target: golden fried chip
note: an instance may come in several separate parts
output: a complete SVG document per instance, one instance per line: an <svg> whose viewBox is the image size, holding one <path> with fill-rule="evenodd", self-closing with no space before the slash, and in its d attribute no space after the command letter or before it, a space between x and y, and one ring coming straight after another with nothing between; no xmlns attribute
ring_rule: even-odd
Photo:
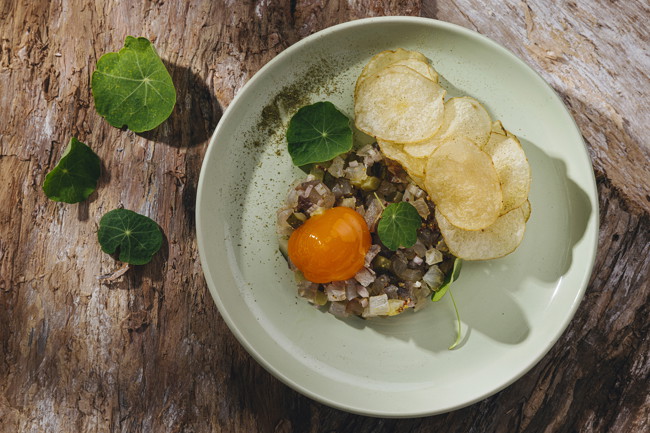
<svg viewBox="0 0 650 433"><path fill-rule="evenodd" d="M527 199L530 188L531 177L531 173L529 164L525 154L519 142L515 136L511 135L504 136L498 133L492 133L487 144L483 149L490 156L498 174L503 194L503 208L500 213L504 214L522 205Z"/></svg>
<svg viewBox="0 0 650 433"><path fill-rule="evenodd" d="M425 140L421 142L405 144L404 147L404 151L413 157L418 158L426 158L443 142L438 139L437 133L432 138Z"/></svg>
<svg viewBox="0 0 650 433"><path fill-rule="evenodd" d="M436 71L431 66L427 61L423 61L412 58L408 58L410 59L401 60L394 63L390 66L397 65L407 66L412 69L435 82L438 82L438 75Z"/></svg>
<svg viewBox="0 0 650 433"><path fill-rule="evenodd" d="M525 230L525 216L522 208L517 208L501 216L491 225L481 230L473 231L464 230L454 226L440 211L436 210L435 216L442 235L449 250L454 256L467 260L487 260L502 257L514 251L522 241Z"/></svg>
<svg viewBox="0 0 650 433"><path fill-rule="evenodd" d="M404 145L404 150L411 155L415 157L428 157L442 142L460 137L466 138L470 140L480 147L484 146L489 139L492 126L491 119L484 107L476 100L470 97L453 97L444 103L444 113L442 125L436 134L431 138L422 142L409 144Z"/></svg>
<svg viewBox="0 0 650 433"><path fill-rule="evenodd" d="M422 54L418 52L399 48L396 50L389 50L381 52L371 58L371 60L366 64L357 80L355 87L355 94L361 82L367 78L377 73L386 67L397 64L407 66L433 81L438 82L438 75L434 68L429 63L427 58Z"/></svg>
<svg viewBox="0 0 650 433"><path fill-rule="evenodd" d="M489 155L482 151L470 140L463 138L457 138L456 140L446 141L437 148L428 159L426 169L425 188L437 208L454 226L467 230L479 230L489 226L494 223L501 213L502 205L502 192L497 172Z"/></svg>
<svg viewBox="0 0 650 433"><path fill-rule="evenodd" d="M485 108L475 99L471 97L456 97L448 100L445 104L445 111L442 125L436 136L441 141L463 137L468 139L475 143L477 146L482 147L488 141L492 126L491 119Z"/></svg>
<svg viewBox="0 0 650 433"><path fill-rule="evenodd" d="M409 143L421 141L431 137L438 130L443 120L445 90L436 83L406 66L397 65L387 67L370 77L362 81L355 96L355 122L358 129L381 140L403 143Z"/></svg>
<svg viewBox="0 0 650 433"><path fill-rule="evenodd" d="M502 121L497 120L493 122L492 121L492 126L491 131L495 133L498 133L502 135L506 135L506 132L501 122Z"/></svg>
<svg viewBox="0 0 650 433"><path fill-rule="evenodd" d="M524 216L525 222L528 222L529 219L532 211L532 208L529 200L527 200L522 204L521 208Z"/></svg>

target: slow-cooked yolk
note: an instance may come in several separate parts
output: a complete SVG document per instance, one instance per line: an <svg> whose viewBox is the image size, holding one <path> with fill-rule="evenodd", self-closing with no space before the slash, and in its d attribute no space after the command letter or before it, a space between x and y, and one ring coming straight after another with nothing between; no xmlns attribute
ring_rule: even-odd
<svg viewBox="0 0 650 433"><path fill-rule="evenodd" d="M324 283L352 278L364 265L365 256L371 246L371 235L364 219L358 212L346 207L334 207L319 215L313 216L291 234L288 245L288 252L290 260L304 275L306 279L315 283Z"/></svg>

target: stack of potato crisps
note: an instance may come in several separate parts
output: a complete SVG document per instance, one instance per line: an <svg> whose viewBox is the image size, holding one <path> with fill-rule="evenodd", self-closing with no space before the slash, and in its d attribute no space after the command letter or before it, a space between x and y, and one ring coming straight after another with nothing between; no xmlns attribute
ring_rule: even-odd
<svg viewBox="0 0 650 433"><path fill-rule="evenodd" d="M466 260L487 260L504 256L515 250L522 241L531 209L528 199L531 179L530 167L519 140L502 126L500 120L493 121L484 107L474 98L467 96L445 99L446 91L439 83L439 76L426 57L418 52L399 49L379 53L365 66L357 81L355 91L355 123L358 129L374 137L385 156L401 164L415 183L424 188L436 206L436 219L446 244L452 254Z"/></svg>

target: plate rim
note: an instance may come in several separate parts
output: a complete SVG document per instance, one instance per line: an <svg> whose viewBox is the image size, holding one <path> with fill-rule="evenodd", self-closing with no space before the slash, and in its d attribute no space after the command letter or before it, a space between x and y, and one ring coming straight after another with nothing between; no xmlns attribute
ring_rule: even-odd
<svg viewBox="0 0 650 433"><path fill-rule="evenodd" d="M598 191L593 166L586 143L578 125L561 98L539 73L510 50L490 38L475 31L449 22L423 17L399 16L386 16L359 19L331 26L309 35L279 53L256 72L236 94L222 115L211 137L204 155L198 181L195 205L195 227L201 267L212 298L226 324L238 341L261 366L276 378L291 388L314 400L334 408L360 415L387 418L407 418L428 416L450 412L471 405L503 390L521 378L543 359L566 331L576 312L583 298L593 271L597 253L600 216ZM571 122L582 145L582 152L591 167L589 185L584 184L588 198L596 203L586 224L585 235L589 232L588 228L593 224L591 248L585 247L590 256L584 260L586 267L579 280L580 286L556 335L548 343L531 361L500 386L482 393L467 401L438 410L389 413L382 411L352 407L325 397L293 380L281 372L265 359L244 336L218 295L216 284L207 264L206 249L201 221L202 197L206 194L205 187L207 167L213 151L217 147L215 143L229 116L238 102L252 85L268 70L288 57L301 47L316 39L326 37L328 34L360 26L379 24L419 24L459 33L487 44L492 48L500 51L516 63L533 74L540 83L548 89L563 109L565 114Z"/></svg>

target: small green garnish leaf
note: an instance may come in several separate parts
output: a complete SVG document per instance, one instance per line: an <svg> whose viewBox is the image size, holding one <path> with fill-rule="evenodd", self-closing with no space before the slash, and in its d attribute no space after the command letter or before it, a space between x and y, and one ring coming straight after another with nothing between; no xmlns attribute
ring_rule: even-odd
<svg viewBox="0 0 650 433"><path fill-rule="evenodd" d="M119 247L119 260L134 265L140 265L148 263L156 252L160 249L163 240L162 233L157 223L147 217L126 209L116 209L107 213L101 218L98 234L98 240L103 251L108 254L114 254Z"/></svg>
<svg viewBox="0 0 650 433"><path fill-rule="evenodd" d="M75 203L80 202L86 199L95 191L97 182L100 175L100 159L88 146L72 137L58 164L46 175L43 186L43 190L47 197L54 201L69 203Z"/></svg>
<svg viewBox="0 0 650 433"><path fill-rule="evenodd" d="M288 151L295 166L302 166L312 163L328 161L343 153L350 151L353 141L353 136L349 118L342 113L331 102L319 102L301 108L291 119L286 134L288 145Z"/></svg>
<svg viewBox="0 0 650 433"><path fill-rule="evenodd" d="M452 350L460 343L461 339L461 324L460 315L452 293L451 289L449 289L449 293L454 307L457 320L457 336L455 341L452 345L448 347L448 350Z"/></svg>
<svg viewBox="0 0 650 433"><path fill-rule="evenodd" d="M150 41L143 37L137 38L127 36L124 46L118 53L108 53L102 56L97 63L97 68L92 75L91 86L97 112L113 126L119 128L125 125L134 132L142 132L150 130L158 126L170 116L176 102L176 92L171 77Z"/></svg>
<svg viewBox="0 0 650 433"><path fill-rule="evenodd" d="M452 271L446 277L441 287L432 294L432 301L436 302L443 298L443 297L448 291L454 307L457 320L457 337L455 341L447 350L452 350L460 343L461 337L461 326L460 315L452 293L450 287L452 283L458 279L462 266L462 259L458 258L455 258Z"/></svg>
<svg viewBox="0 0 650 433"><path fill-rule="evenodd" d="M420 226L422 221L420 216L415 207L411 204L407 202L391 203L383 210L382 215L377 227L377 232L382 243L389 249L394 251L401 247L407 248L413 246L417 240L417 230Z"/></svg>
<svg viewBox="0 0 650 433"><path fill-rule="evenodd" d="M440 300L446 293L452 283L457 280L461 270L462 266L462 259L456 258L455 259L453 267L452 272L447 275L441 287L437 290L436 290L432 296L432 301L436 302Z"/></svg>

